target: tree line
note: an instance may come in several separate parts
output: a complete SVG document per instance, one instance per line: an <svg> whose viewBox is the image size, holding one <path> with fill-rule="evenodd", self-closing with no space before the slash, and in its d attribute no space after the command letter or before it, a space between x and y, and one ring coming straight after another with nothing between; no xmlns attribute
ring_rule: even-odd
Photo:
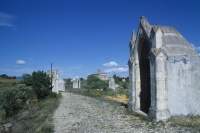
<svg viewBox="0 0 200 133"><path fill-rule="evenodd" d="M7 79L16 79L16 76L9 76L5 74L1 74L3 75L0 75L0 78Z"/></svg>

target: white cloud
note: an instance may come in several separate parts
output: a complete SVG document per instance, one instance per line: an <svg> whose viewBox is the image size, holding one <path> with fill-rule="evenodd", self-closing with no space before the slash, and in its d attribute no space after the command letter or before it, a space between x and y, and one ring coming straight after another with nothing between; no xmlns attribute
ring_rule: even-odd
<svg viewBox="0 0 200 133"><path fill-rule="evenodd" d="M23 60L18 60L17 59L16 64L23 65L27 63Z"/></svg>
<svg viewBox="0 0 200 133"><path fill-rule="evenodd" d="M103 66L110 67L114 66L118 66L118 65L115 61L111 61L108 63L103 64Z"/></svg>
<svg viewBox="0 0 200 133"><path fill-rule="evenodd" d="M0 13L0 26L9 27L15 27L12 23L12 21L16 18L14 16L1 12Z"/></svg>
<svg viewBox="0 0 200 133"><path fill-rule="evenodd" d="M128 68L118 67L120 68L112 68L105 70L106 73L110 73L113 72L117 73L122 72L127 72L128 70Z"/></svg>

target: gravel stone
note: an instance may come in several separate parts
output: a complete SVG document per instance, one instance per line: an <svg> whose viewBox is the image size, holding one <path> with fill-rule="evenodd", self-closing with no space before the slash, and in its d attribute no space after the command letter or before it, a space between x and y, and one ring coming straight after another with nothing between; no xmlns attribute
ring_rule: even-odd
<svg viewBox="0 0 200 133"><path fill-rule="evenodd" d="M188 133L192 132L196 132L195 130L177 126L170 127L170 124L165 122L159 123L154 123L149 121L141 120L138 116L130 115L125 114L124 111L127 109L122 107L118 104L113 103L115 102L110 102L106 100L79 95L74 94L67 92L62 92L62 97L61 102L58 108L54 114L54 121L53 121L55 133L137 133L156 132L169 133L184 132Z"/></svg>

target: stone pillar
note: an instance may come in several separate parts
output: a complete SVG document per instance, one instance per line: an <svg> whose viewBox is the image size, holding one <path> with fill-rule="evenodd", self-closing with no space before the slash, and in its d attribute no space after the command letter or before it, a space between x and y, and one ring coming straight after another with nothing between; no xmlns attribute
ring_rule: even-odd
<svg viewBox="0 0 200 133"><path fill-rule="evenodd" d="M135 71L135 64L134 60L135 56L134 50L135 52L136 35L135 31L132 31L131 39L129 44L130 50L130 57L128 62L129 68L129 101L128 105L130 109L131 108L133 110L137 109L135 108L136 104L136 90L135 75L136 74Z"/></svg>
<svg viewBox="0 0 200 133"><path fill-rule="evenodd" d="M134 64L131 59L130 57L128 64L129 66L129 103L128 104L129 108L132 108L130 109L135 110L135 75L134 68Z"/></svg>
<svg viewBox="0 0 200 133"><path fill-rule="evenodd" d="M156 107L156 91L155 80L156 82L155 75L155 60L154 55L151 54L150 59L150 74L151 82L150 80L151 88L151 105L149 111L149 116L151 117L155 117L155 115L156 111L155 113Z"/></svg>
<svg viewBox="0 0 200 133"><path fill-rule="evenodd" d="M135 105L134 110L137 110L135 111L140 110L140 98L141 88L140 73L139 63L136 63L135 66L135 71L134 76L136 77L135 80Z"/></svg>
<svg viewBox="0 0 200 133"><path fill-rule="evenodd" d="M170 114L169 110L168 109L168 100L167 96L166 79L165 62L165 57L161 55L163 54L161 53L157 56L156 57L156 61L155 65L156 63L155 70L155 76L156 84L155 82L156 90L156 117L155 115L156 121L157 121L169 118Z"/></svg>

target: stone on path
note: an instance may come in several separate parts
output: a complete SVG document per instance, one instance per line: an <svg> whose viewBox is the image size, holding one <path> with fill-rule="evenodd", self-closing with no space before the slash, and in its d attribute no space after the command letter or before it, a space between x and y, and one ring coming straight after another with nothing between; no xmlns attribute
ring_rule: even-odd
<svg viewBox="0 0 200 133"><path fill-rule="evenodd" d="M93 133L98 132L105 132L109 133L116 132L122 133L123 132L127 133L156 132L186 132L191 130L181 127L171 127L165 128L165 125L159 124L154 124L150 122L142 120L140 117L133 115L128 115L124 113L126 109L118 104L108 101L104 100L80 95L76 95L71 93L66 92L62 92L61 102L58 108L54 114L54 129L56 133L78 133L89 132Z"/></svg>

